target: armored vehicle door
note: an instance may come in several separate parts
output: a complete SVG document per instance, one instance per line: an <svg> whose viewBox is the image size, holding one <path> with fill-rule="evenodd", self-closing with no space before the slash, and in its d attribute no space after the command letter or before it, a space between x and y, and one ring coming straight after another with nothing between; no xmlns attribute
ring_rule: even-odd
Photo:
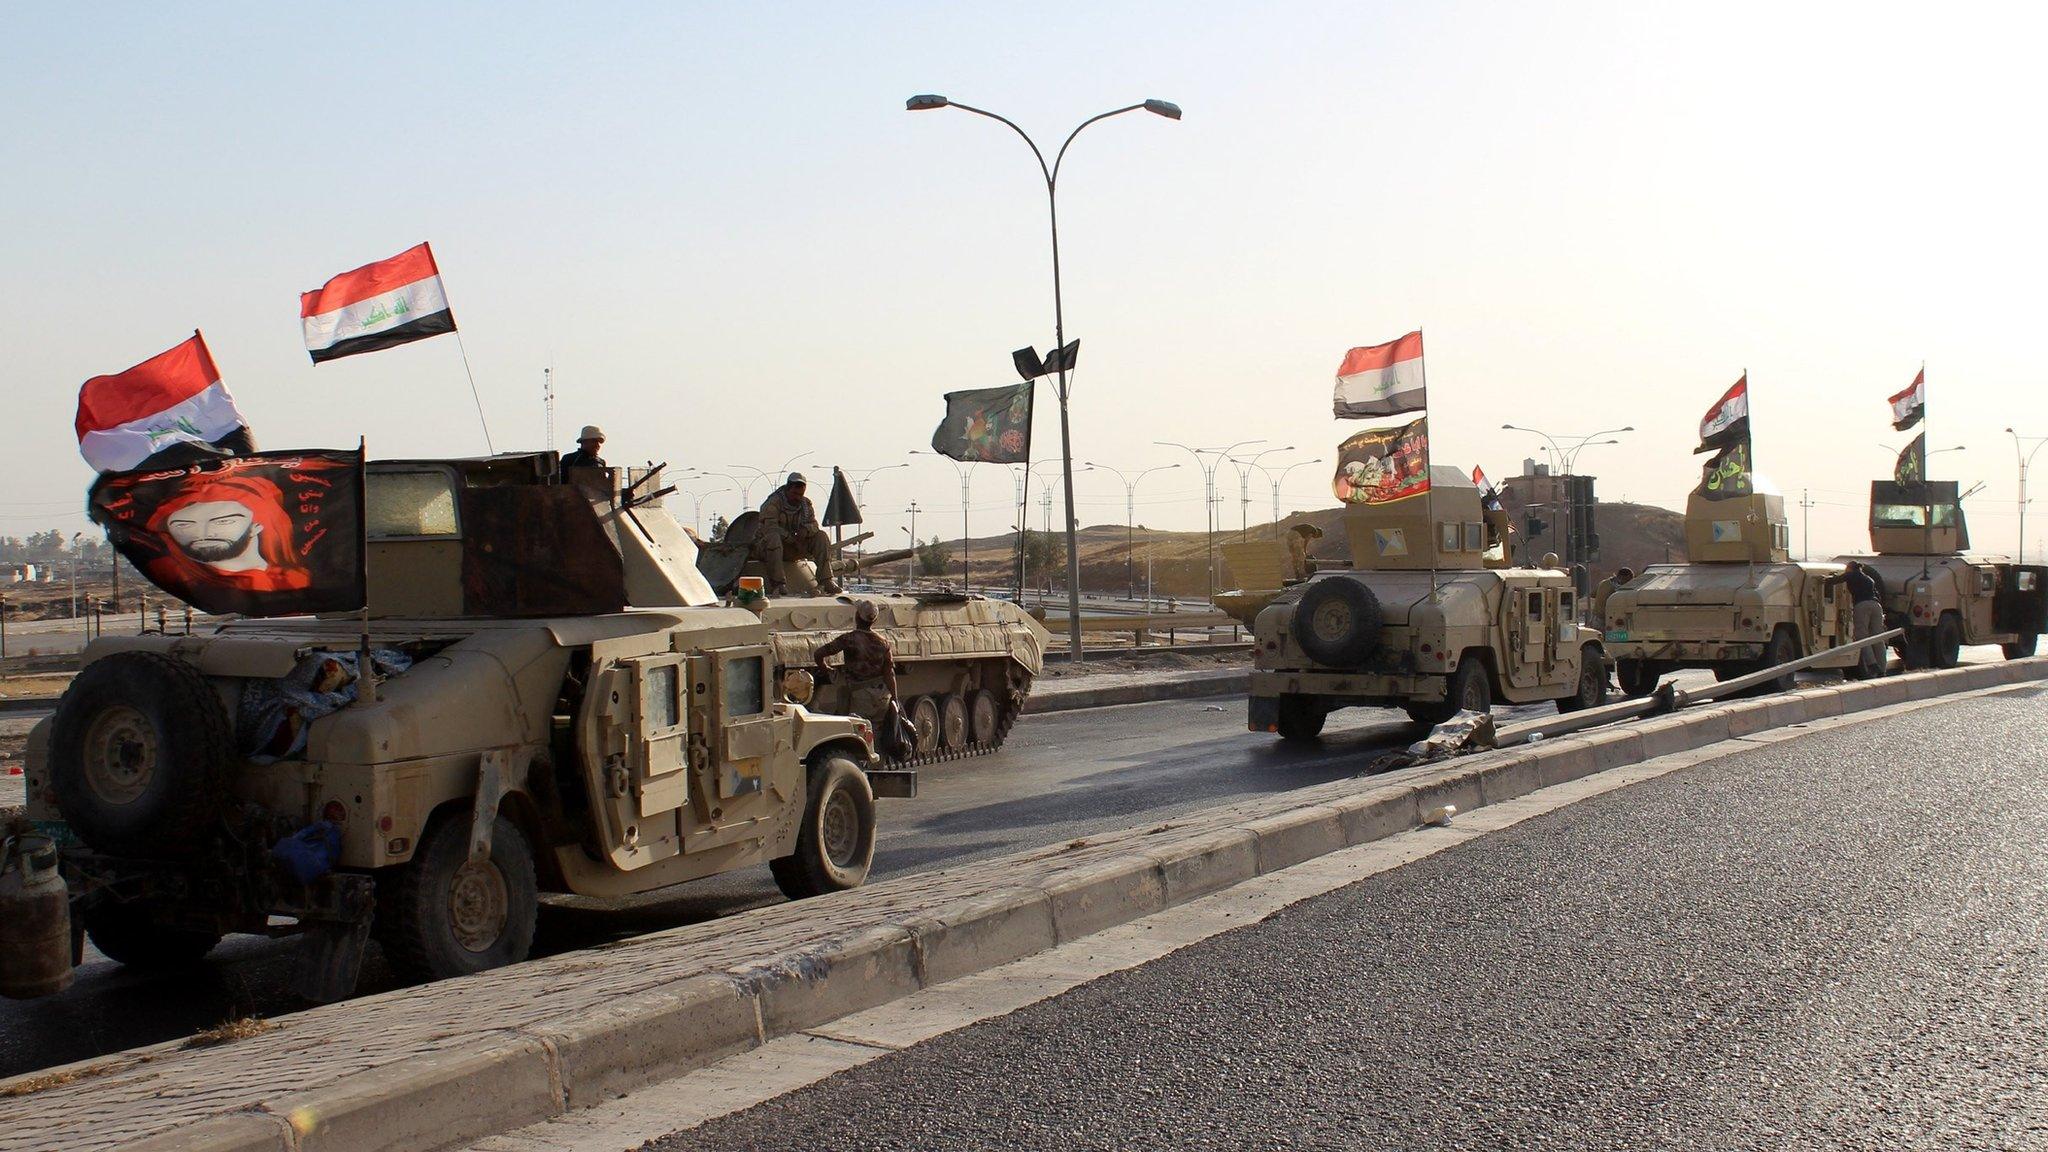
<svg viewBox="0 0 2048 1152"><path fill-rule="evenodd" d="M2023 639L2048 631L2048 567L2012 565L2003 568L1994 603L1994 631L2013 634Z"/></svg>
<svg viewBox="0 0 2048 1152"><path fill-rule="evenodd" d="M1508 681L1516 687L1533 687L1547 678L1556 659L1557 630L1562 624L1558 589L1520 585L1510 586L1507 595L1511 598Z"/></svg>
<svg viewBox="0 0 2048 1152"><path fill-rule="evenodd" d="M599 844L615 866L625 871L640 868L684 851L679 811L689 801L690 713L684 695L689 683L688 656L665 651L647 652L648 637L594 643L591 669L579 725L579 748Z"/></svg>
<svg viewBox="0 0 2048 1152"><path fill-rule="evenodd" d="M749 645L710 651L692 660L690 689L695 727L690 752L693 767L689 810L685 816L684 851L701 851L767 834L789 804L803 801L803 766L794 753L794 720L785 709L776 708L771 681L775 661L769 645Z"/></svg>

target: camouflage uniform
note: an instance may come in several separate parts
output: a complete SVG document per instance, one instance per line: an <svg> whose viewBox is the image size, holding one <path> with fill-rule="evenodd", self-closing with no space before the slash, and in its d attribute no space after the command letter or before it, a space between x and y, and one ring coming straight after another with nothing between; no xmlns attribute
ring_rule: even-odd
<svg viewBox="0 0 2048 1152"><path fill-rule="evenodd" d="M852 713L867 719L879 728L895 694L893 650L887 639L866 627L858 627L818 648L813 658L821 668L828 657L838 655L844 657L841 670L847 693L847 705Z"/></svg>
<svg viewBox="0 0 2048 1152"><path fill-rule="evenodd" d="M834 594L839 590L833 581L829 539L818 524L814 507L806 496L792 495L787 485L772 492L759 510L759 524L754 546L755 557L766 567L770 591L779 591L784 584L785 560L811 559L816 567L816 577L821 590Z"/></svg>

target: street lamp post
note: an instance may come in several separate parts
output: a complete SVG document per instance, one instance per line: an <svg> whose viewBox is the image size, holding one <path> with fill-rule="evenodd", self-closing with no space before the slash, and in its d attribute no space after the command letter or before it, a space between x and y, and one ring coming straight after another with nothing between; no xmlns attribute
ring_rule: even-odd
<svg viewBox="0 0 2048 1152"><path fill-rule="evenodd" d="M847 470L847 474L852 478L856 503L865 502L865 486L874 475L881 471L909 467L908 462L900 462L858 471Z"/></svg>
<svg viewBox="0 0 2048 1152"><path fill-rule="evenodd" d="M703 531L703 526L701 513L703 500L711 496L734 491L730 486L704 493L687 493L693 500L693 524L700 537Z"/></svg>
<svg viewBox="0 0 2048 1152"><path fill-rule="evenodd" d="M1541 436L1549 443L1557 461L1562 465L1565 485L1564 543L1566 568L1569 572L1577 560L1575 542L1576 535L1574 522L1579 505L1572 490L1571 479L1577 454L1587 447L1618 443L1615 439L1595 442L1597 437L1635 431L1632 426L1601 430L1578 437L1566 436L1561 439L1572 441L1572 447L1568 449L1561 446L1560 439L1541 430L1504 423L1502 429L1528 432ZM1573 585L1577 586L1576 574Z"/></svg>
<svg viewBox="0 0 2048 1152"><path fill-rule="evenodd" d="M915 530L916 518L920 509L918 503L913 499L906 510L910 518L910 525L907 530L912 541L911 554L906 563L906 586L914 585L918 558L917 553L920 542Z"/></svg>
<svg viewBox="0 0 2048 1152"><path fill-rule="evenodd" d="M2023 437L2010 427L2004 430L2013 436L2018 464L2018 500L2019 536L2016 563L2024 563L2024 527L2028 502L2027 491L2027 478L2032 459L2044 444L2048 444L2048 437ZM2028 440L2035 442L2033 448L2027 449L2023 443Z"/></svg>
<svg viewBox="0 0 2048 1152"><path fill-rule="evenodd" d="M1241 529L1240 536L1241 541L1248 537L1249 475L1254 468L1259 468L1258 462L1264 455L1294 450L1292 445L1264 449L1245 460L1231 458L1231 462L1237 469L1240 480Z"/></svg>
<svg viewBox="0 0 2048 1152"><path fill-rule="evenodd" d="M1135 490L1144 477L1155 471L1172 470L1180 467L1179 463L1148 468L1137 472L1135 476L1126 476L1123 471L1107 465L1093 462L1084 462L1089 468L1099 468L1113 472L1126 489L1127 533L1127 599L1135 600L1135 550L1134 546Z"/></svg>
<svg viewBox="0 0 2048 1152"><path fill-rule="evenodd" d="M1208 594L1208 603L1213 606L1214 588L1214 564L1215 494L1214 481L1215 471L1230 454L1240 448L1265 442L1259 439L1238 442L1226 448L1196 448L1176 442L1154 441L1159 445L1179 448L1192 454L1203 473L1207 539L1206 559ZM1214 460L1205 459L1205 454L1216 456Z"/></svg>
<svg viewBox="0 0 2048 1152"><path fill-rule="evenodd" d="M962 558L963 592L971 592L971 582L969 572L969 559L971 552L969 525L971 468L975 461L956 461L939 453L925 450L911 450L912 455L931 456L947 460L953 464L958 475L960 486L963 525Z"/></svg>
<svg viewBox="0 0 2048 1152"><path fill-rule="evenodd" d="M992 119L1010 128L1030 147L1040 166L1048 196L1055 312L1055 349L1065 347L1057 220L1057 178L1066 150L1081 131L1100 120L1141 109L1176 121L1182 117L1181 109L1171 102L1155 99L1101 113L1084 121L1067 136L1049 167L1040 148L1021 127L997 113L952 101L941 95L921 94L906 100L906 111L925 111L951 107ZM1059 404L1063 477L1066 505L1070 659L1077 664L1083 659L1080 619L1080 587L1069 411L1069 357L1061 357L1056 393Z"/></svg>
<svg viewBox="0 0 2048 1152"><path fill-rule="evenodd" d="M1287 474L1297 467L1313 464L1322 463L1322 458L1313 458L1305 460L1293 462L1282 468L1276 477L1270 468L1254 463L1250 466L1264 475L1269 482L1272 507L1272 527L1273 535L1276 540L1280 538L1281 506L1280 493Z"/></svg>

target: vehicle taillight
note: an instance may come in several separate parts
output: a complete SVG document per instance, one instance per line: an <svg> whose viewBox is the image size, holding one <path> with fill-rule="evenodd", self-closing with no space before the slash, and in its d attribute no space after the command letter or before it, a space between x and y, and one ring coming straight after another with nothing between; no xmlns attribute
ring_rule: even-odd
<svg viewBox="0 0 2048 1152"><path fill-rule="evenodd" d="M322 819L338 825L345 823L347 818L347 807L337 799L330 799L324 806L322 810Z"/></svg>

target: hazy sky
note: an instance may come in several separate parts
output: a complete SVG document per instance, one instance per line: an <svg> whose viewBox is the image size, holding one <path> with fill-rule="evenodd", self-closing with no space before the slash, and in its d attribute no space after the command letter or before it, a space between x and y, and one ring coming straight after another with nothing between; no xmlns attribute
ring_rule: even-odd
<svg viewBox="0 0 2048 1152"><path fill-rule="evenodd" d="M295 298L338 271L432 240L500 449L542 445L542 367L557 369L559 447L586 420L607 426L610 461L772 468L800 452L814 471L887 465L928 444L944 391L1011 381L1010 349L1052 343L1045 200L1028 150L999 124L955 111L905 113L906 96L931 91L1008 114L1051 148L1085 116L1153 96L1182 104L1182 123L1136 114L1090 127L1070 152L1061 192L1067 331L1085 343L1074 401L1076 456L1135 468L1187 459L1153 440L1298 446L1268 462L1323 456L1360 424L1330 419L1332 376L1345 348L1425 328L1437 459L1509 476L1541 443L1503 421L1567 434L1632 423L1637 431L1580 458L1604 495L1678 506L1696 479L1695 421L1741 370L1751 372L1758 466L1791 496L1812 489L1814 553L1862 546L1867 481L1891 467L1885 399L1927 362L1934 444L1969 448L1934 460L1934 474L1987 485L1968 505L1980 548L2011 550L2017 485L2009 425L2048 436L2037 338L2047 306L2044 9L2028 5L1181 4L569 6L32 5L10 8L0 43L0 333L7 414L0 427L0 533L80 526L87 470L70 428L78 386L204 330L229 385L267 447L369 444L376 456L479 453L484 445L452 337L314 367L302 347ZM888 540L910 498L957 527L959 486L948 461L919 458L869 485L869 513ZM1187 463L1140 490L1141 523L1200 527L1200 476ZM1012 478L982 465L972 495L977 534L1011 524ZM1099 472L1078 478L1082 522L1122 522L1123 488ZM1287 509L1331 504L1321 463L1288 477ZM1058 452L1051 388L1041 390L1039 455Z"/></svg>

